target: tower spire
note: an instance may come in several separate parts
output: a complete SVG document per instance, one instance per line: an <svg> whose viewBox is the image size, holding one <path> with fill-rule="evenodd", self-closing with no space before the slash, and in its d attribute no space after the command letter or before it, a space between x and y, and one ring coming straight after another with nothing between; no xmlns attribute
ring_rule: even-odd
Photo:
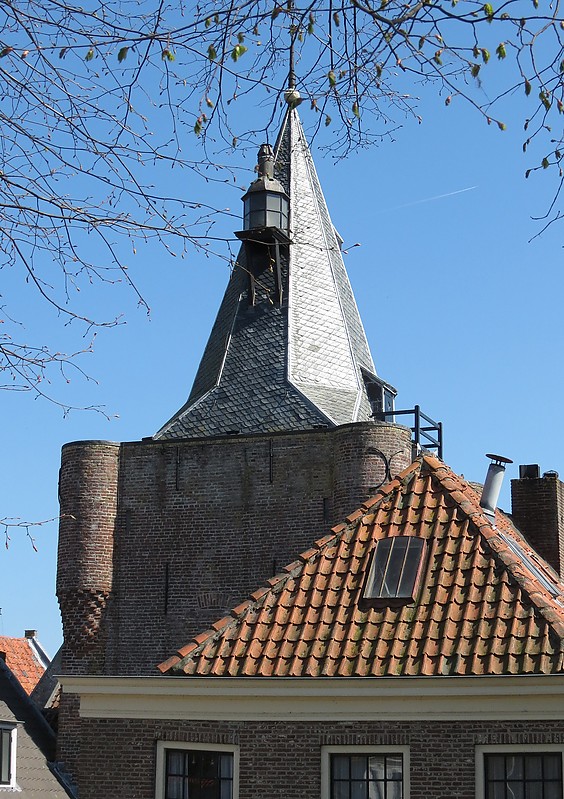
<svg viewBox="0 0 564 799"><path fill-rule="evenodd" d="M263 145L259 153L259 177L245 195L246 199L259 181L277 183L290 204L289 230L283 231L276 226L241 231L243 244L186 404L155 434L157 439L210 436L232 433L264 433L309 429L371 419L374 410L373 391L384 387L392 401L396 391L376 377L375 369L340 250L340 239L334 229L298 114L291 99L271 159L270 147ZM263 255L257 260L247 242L262 248Z"/></svg>

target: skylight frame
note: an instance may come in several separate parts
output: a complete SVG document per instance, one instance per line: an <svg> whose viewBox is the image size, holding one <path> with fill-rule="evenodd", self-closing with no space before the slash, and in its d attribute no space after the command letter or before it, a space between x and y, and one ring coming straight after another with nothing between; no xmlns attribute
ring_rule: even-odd
<svg viewBox="0 0 564 799"><path fill-rule="evenodd" d="M360 608L396 606L415 603L418 595L426 556L427 546L426 540L416 536L398 535L378 540L372 554L361 594Z"/></svg>

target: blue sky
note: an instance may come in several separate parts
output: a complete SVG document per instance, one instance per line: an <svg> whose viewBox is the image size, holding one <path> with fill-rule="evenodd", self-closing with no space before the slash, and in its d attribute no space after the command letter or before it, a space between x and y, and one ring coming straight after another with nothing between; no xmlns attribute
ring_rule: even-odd
<svg viewBox="0 0 564 799"><path fill-rule="evenodd" d="M554 186L548 172L536 173L525 182L523 172L538 160L538 153L522 155L522 100L509 97L504 117L509 129L502 133L456 99L449 106L428 91L421 101L422 124L409 120L380 146L352 154L340 162L312 148L334 224L351 250L345 260L379 374L398 388L397 408L420 406L444 425L446 462L471 480L483 480L487 466L486 452L502 453L516 461L509 469L501 505L509 507L507 488L520 463L539 463L542 470L564 470L561 425L563 319L561 315L563 224L555 225L529 243L540 227L530 217L544 212ZM190 252L187 258L173 257L151 245L141 245L130 261L130 271L151 308L150 318L123 286L92 288L87 301L110 315L123 313L124 324L99 332L93 352L80 361L98 384L77 378L52 388L66 403L104 405L110 419L96 412L74 412L65 418L58 407L25 394L5 391L0 396L4 426L4 464L2 516L37 521L57 516L57 475L62 444L79 439L135 440L153 434L185 401L229 275L227 260ZM34 628L51 655L61 641L59 614L54 593L57 525L51 523L29 528L38 549L35 553L24 532L11 529L9 547L2 552L3 578L0 584L0 634L22 635L25 628ZM201 196L230 211L218 219L214 234L228 236L238 228L241 192L236 185L196 183L194 177L171 172L167 177L172 191ZM34 325L62 347L76 345L54 313L34 303L14 276L7 278L14 304L32 308ZM251 182L256 151L235 152L232 162L241 167L240 187ZM315 118L305 103L301 115L306 131ZM265 107L251 109L258 123L267 113Z"/></svg>

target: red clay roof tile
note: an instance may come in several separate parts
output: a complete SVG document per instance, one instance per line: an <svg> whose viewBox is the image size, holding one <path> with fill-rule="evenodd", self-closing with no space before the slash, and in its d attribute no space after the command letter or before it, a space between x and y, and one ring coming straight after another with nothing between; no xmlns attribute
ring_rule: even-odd
<svg viewBox="0 0 564 799"><path fill-rule="evenodd" d="M199 674L271 676L369 676L554 672L563 670L564 634L564 584L530 548L506 516L498 512L494 527L479 505L479 499L473 488L436 458L424 455L348 518L346 523L337 526L231 613L231 624L223 619L180 651L181 659L173 658L159 668L173 674ZM359 596L376 541L395 535L417 535L428 542L419 598L411 605L359 608ZM551 593L527 563L515 555L515 546L544 573L555 590Z"/></svg>
<svg viewBox="0 0 564 799"><path fill-rule="evenodd" d="M30 639L26 637L14 637L0 636L0 652L8 667L20 683L29 696L45 671L47 663L46 658L42 658Z"/></svg>

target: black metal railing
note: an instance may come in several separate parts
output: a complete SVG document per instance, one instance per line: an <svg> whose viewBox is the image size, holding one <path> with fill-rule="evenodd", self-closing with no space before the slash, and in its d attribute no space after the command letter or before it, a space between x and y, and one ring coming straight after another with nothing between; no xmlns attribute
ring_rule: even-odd
<svg viewBox="0 0 564 799"><path fill-rule="evenodd" d="M395 417L410 415L413 417L413 424L410 428L413 435L413 443L416 445L417 449L422 448L435 451L439 458L443 459L443 431L442 422L437 422L422 412L419 405L415 405L414 409L386 411L380 411L372 415L377 421L395 421Z"/></svg>

